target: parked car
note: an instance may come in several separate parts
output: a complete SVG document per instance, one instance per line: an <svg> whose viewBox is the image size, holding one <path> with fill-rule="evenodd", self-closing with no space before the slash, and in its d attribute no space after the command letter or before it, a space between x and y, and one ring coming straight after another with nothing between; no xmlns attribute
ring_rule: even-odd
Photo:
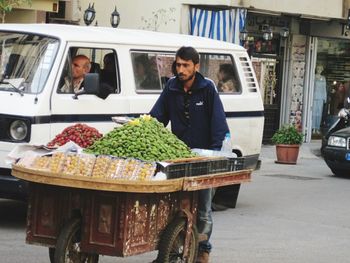
<svg viewBox="0 0 350 263"><path fill-rule="evenodd" d="M322 144L322 154L326 163L328 166L336 176L350 176L350 127L349 123L350 113L347 109L342 109L339 114L339 118L333 125L323 139Z"/></svg>

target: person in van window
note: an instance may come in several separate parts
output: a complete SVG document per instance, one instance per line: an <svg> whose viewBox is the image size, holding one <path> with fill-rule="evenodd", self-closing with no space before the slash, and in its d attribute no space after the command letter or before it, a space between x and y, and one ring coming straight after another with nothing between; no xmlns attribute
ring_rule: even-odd
<svg viewBox="0 0 350 263"><path fill-rule="evenodd" d="M237 80L236 82L234 75L235 77L233 65L229 63L225 63L220 65L218 74L217 75L219 81L218 84L218 91L221 92L236 92L238 91L237 86Z"/></svg>
<svg viewBox="0 0 350 263"><path fill-rule="evenodd" d="M111 53L107 53L104 57L103 62L104 66L102 70L101 69L100 80L101 84L99 97L103 98L103 99L107 97L110 93L114 93L116 89L117 82L116 73L116 67L114 54L112 51Z"/></svg>
<svg viewBox="0 0 350 263"><path fill-rule="evenodd" d="M91 63L89 58L84 55L78 55L73 58L72 63L72 79L70 79L67 75L64 79L64 84L61 88L60 91L63 93L78 93L81 89L83 86L84 76L88 73L90 72L91 67Z"/></svg>
<svg viewBox="0 0 350 263"><path fill-rule="evenodd" d="M217 150L221 149L225 134L229 132L223 105L218 94L214 83L210 80L204 77L198 72L199 68L199 53L192 47L182 47L176 52L175 61L176 76L168 80L165 88L151 110L150 114L166 126L171 121L171 129L174 134L183 141L191 148L196 148ZM199 254L196 262L208 262L210 252L212 247L209 241L211 234L213 225L211 205L213 192L212 189L199 190L198 203L198 212L197 225L198 231L205 240L199 242Z"/></svg>
<svg viewBox="0 0 350 263"><path fill-rule="evenodd" d="M156 72L154 72L154 68L148 58L147 55L140 55L135 58L134 63L134 69L136 85L137 89L160 89L160 84Z"/></svg>

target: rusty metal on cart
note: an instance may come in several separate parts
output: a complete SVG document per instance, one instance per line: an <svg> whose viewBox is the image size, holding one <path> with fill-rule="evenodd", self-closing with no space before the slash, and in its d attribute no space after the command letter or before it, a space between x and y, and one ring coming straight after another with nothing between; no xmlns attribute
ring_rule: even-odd
<svg viewBox="0 0 350 263"><path fill-rule="evenodd" d="M188 177L184 178L182 190L185 191L194 191L213 187L217 187L235 184L238 184L246 182L250 182L251 178L251 174L252 170L242 170L238 171L234 171L215 174L205 175L192 177Z"/></svg>

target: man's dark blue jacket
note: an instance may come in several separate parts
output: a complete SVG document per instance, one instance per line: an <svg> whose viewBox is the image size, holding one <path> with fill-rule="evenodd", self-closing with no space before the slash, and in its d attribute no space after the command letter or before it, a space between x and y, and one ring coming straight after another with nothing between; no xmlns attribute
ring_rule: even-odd
<svg viewBox="0 0 350 263"><path fill-rule="evenodd" d="M176 136L187 144L191 148L213 149L217 150L221 148L224 137L229 131L223 106L213 82L203 77L200 73L196 73L195 80L190 90L186 94L181 83L177 77L170 79L167 83L165 88L150 112L151 116L156 118L166 126L170 120L172 131ZM186 95L189 99L189 120L185 115L185 109Z"/></svg>

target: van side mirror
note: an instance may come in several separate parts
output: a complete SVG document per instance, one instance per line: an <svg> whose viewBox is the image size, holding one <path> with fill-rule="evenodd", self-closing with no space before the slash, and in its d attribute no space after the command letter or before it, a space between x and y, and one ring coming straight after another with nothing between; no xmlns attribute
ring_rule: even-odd
<svg viewBox="0 0 350 263"><path fill-rule="evenodd" d="M78 99L78 96L85 94L91 94L98 95L99 93L100 88L99 79L99 74L97 73L87 73L84 78L84 82L83 89L79 90L79 92L74 94L73 99Z"/></svg>
<svg viewBox="0 0 350 263"><path fill-rule="evenodd" d="M97 95L99 93L100 87L100 77L98 73L87 73L84 78L84 88L85 94L93 94Z"/></svg>

